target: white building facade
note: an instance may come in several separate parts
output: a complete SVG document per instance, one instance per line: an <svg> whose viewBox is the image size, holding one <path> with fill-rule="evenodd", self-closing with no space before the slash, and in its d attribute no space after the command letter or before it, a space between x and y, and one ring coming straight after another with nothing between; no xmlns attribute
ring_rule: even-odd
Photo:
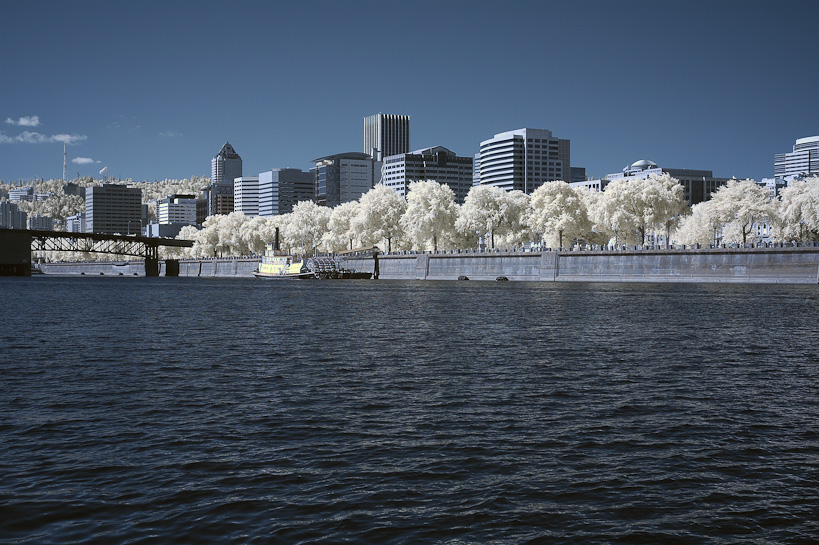
<svg viewBox="0 0 819 545"><path fill-rule="evenodd" d="M157 220L159 224L172 224L177 223L181 224L194 225L197 221L197 198L193 195L170 195L157 203Z"/></svg>
<svg viewBox="0 0 819 545"><path fill-rule="evenodd" d="M234 211L241 212L247 216L259 216L259 176L242 176L234 179Z"/></svg>
<svg viewBox="0 0 819 545"><path fill-rule="evenodd" d="M497 186L507 191L518 190L530 194L546 181L561 180L569 180L571 175L570 158L570 140L555 138L550 130L524 128L497 134L492 138L480 143L480 184Z"/></svg>

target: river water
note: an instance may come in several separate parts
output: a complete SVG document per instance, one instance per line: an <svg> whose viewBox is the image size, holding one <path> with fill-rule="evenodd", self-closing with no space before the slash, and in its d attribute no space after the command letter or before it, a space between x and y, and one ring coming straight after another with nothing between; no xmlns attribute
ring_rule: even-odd
<svg viewBox="0 0 819 545"><path fill-rule="evenodd" d="M347 281L260 281L253 279L0 277L0 543L816 543L819 533L819 293L816 286L785 286Z"/></svg>

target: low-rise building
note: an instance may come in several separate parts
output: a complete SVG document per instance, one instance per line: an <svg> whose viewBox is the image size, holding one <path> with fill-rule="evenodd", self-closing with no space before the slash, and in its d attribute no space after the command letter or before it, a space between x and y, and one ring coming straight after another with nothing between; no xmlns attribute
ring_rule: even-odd
<svg viewBox="0 0 819 545"><path fill-rule="evenodd" d="M627 166L620 172L607 174L605 178L572 182L570 185L574 187L586 187L598 191L603 191L610 182L617 180L628 180L645 179L652 175L659 176L667 174L679 181L684 190L684 198L689 206L711 199L712 193L727 182L729 178L722 178L714 177L711 170L680 169L662 168L652 161L644 160L639 160Z"/></svg>
<svg viewBox="0 0 819 545"><path fill-rule="evenodd" d="M25 186L27 187L19 187L9 190L9 200L12 202L26 201L30 201L34 200L34 187Z"/></svg>

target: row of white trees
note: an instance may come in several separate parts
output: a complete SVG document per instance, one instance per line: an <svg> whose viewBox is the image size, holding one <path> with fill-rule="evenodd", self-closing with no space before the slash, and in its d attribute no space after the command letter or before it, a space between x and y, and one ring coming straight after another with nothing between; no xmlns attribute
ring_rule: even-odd
<svg viewBox="0 0 819 545"><path fill-rule="evenodd" d="M280 231L282 247L297 253L328 252L377 245L388 251L400 249L429 250L475 247L481 238L488 247L514 247L530 242L541 242L550 247L563 247L580 241L592 244L607 244L611 238L620 243L644 243L652 233L669 233L688 210L683 197L683 189L675 179L665 175L644 180L614 181L603 193L574 188L562 181L545 183L530 196L518 191L507 192L494 186L477 186L472 188L461 206L456 204L454 194L448 186L431 181L412 182L406 200L386 186L378 185L356 201L346 203L331 209L308 202L298 203L291 214L265 218L247 218L238 213L208 218L200 231L185 227L178 237L193 240L195 244L188 256L241 255L262 253L265 243L272 242L277 227Z"/></svg>

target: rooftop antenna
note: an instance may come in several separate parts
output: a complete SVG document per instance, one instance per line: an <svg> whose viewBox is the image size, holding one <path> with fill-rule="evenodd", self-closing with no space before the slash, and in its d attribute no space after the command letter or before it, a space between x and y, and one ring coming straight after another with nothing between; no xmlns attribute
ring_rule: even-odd
<svg viewBox="0 0 819 545"><path fill-rule="evenodd" d="M66 144L64 141L64 149L63 166L62 181L64 185L66 183L67 173L66 148Z"/></svg>

